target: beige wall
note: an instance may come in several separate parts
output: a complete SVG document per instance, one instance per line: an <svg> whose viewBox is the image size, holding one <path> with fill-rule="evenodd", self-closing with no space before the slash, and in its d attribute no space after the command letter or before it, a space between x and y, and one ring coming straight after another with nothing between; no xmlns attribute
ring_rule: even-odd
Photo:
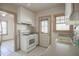
<svg viewBox="0 0 79 59"><path fill-rule="evenodd" d="M36 20L36 29L38 33L38 27L39 29L38 24L39 23L38 20L39 20L38 17L45 16L49 16L50 14L51 18L51 37L52 41L51 39L53 45L54 43L54 42L57 36L57 33L54 33L53 30L53 19L54 19L53 15L58 14L64 13L65 9L64 6L60 6L62 7L57 7L46 10L45 10L41 12L37 13Z"/></svg>

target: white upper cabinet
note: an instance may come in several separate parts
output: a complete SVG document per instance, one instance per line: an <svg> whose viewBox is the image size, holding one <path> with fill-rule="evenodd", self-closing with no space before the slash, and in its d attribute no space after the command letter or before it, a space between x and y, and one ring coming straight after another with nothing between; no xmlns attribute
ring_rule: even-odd
<svg viewBox="0 0 79 59"><path fill-rule="evenodd" d="M72 3L65 3L65 16L67 20L71 15L73 11L73 7Z"/></svg>
<svg viewBox="0 0 79 59"><path fill-rule="evenodd" d="M20 23L22 23L31 24L33 27L34 25L35 16L34 13L30 11L25 8L21 7L19 7L18 10L18 18L17 22Z"/></svg>

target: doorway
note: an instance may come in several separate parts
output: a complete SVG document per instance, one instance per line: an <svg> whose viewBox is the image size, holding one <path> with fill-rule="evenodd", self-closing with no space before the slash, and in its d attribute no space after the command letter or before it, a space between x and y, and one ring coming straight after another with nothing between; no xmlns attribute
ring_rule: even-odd
<svg viewBox="0 0 79 59"><path fill-rule="evenodd" d="M0 50L1 48L0 52L1 56L8 55L13 52L15 51L15 18L14 14L4 11L0 11L0 48L1 46Z"/></svg>
<svg viewBox="0 0 79 59"><path fill-rule="evenodd" d="M50 23L51 25L50 20L51 20L50 16L43 16L45 17L40 17L39 20L39 45L43 47L48 47L50 45L51 41L51 28Z"/></svg>

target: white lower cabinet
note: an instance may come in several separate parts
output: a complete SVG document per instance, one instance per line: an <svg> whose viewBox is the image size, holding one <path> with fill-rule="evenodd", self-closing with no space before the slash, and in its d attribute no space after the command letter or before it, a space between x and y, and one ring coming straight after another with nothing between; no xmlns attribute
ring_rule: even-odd
<svg viewBox="0 0 79 59"><path fill-rule="evenodd" d="M29 43L27 42L28 36L25 37L25 36L20 36L20 48L21 50L26 51L27 50L27 44ZM27 43L27 44L26 43Z"/></svg>

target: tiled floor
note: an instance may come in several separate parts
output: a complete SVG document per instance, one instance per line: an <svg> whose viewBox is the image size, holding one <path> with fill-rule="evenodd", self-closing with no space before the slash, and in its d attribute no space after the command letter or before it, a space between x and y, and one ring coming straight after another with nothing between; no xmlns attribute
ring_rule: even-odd
<svg viewBox="0 0 79 59"><path fill-rule="evenodd" d="M47 49L39 46L32 50L31 52L27 53L23 51L19 50L21 51L14 52L14 41L12 40L8 40L10 41L6 41L2 43L1 48L1 56L34 56L38 55L39 56L43 54L43 52Z"/></svg>
<svg viewBox="0 0 79 59"><path fill-rule="evenodd" d="M43 55L44 56L79 56L79 47L73 46L72 44L68 44L60 43L57 42L55 46L51 45L50 45Z"/></svg>
<svg viewBox="0 0 79 59"><path fill-rule="evenodd" d="M11 41L4 42L1 48L3 48L1 50L2 54L0 55L5 56L79 56L79 48L72 45L73 44L69 44L59 43L57 41L55 45L51 45L47 48L44 48L39 46L34 49L28 53L25 52L20 50L21 51L14 52L13 49L14 51L13 46L14 46L13 43L14 43L11 39Z"/></svg>
<svg viewBox="0 0 79 59"><path fill-rule="evenodd" d="M23 51L19 51L9 54L9 56L41 56L44 52L44 51L47 49L39 46L37 47L33 50L28 53L27 53Z"/></svg>
<svg viewBox="0 0 79 59"><path fill-rule="evenodd" d="M2 42L1 47L1 56L5 56L11 54L13 51L14 53L14 40L10 40Z"/></svg>

